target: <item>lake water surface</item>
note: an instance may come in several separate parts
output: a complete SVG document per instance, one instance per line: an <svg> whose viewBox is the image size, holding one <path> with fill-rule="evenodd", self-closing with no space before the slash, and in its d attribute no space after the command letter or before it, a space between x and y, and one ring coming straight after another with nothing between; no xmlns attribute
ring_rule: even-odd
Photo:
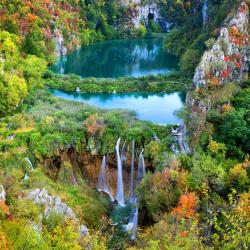
<svg viewBox="0 0 250 250"><path fill-rule="evenodd" d="M94 44L88 46L84 46L80 49L66 56L60 57L57 61L51 68L55 73L67 74L71 73L85 77L98 77L113 78L129 76L138 77L149 75L165 74L178 69L178 59L174 56L166 53L163 49L163 38L156 38L154 39L121 40L107 41Z"/></svg>
<svg viewBox="0 0 250 250"><path fill-rule="evenodd" d="M184 105L185 99L185 94L183 93L175 92L170 94L162 93L160 94L152 93L96 93L92 94L84 93L67 92L59 90L49 90L53 95L69 100L87 103L94 106L105 109L125 109L135 111L138 119L143 120L147 120L155 123L162 124L175 124L181 121L176 115L176 112Z"/></svg>

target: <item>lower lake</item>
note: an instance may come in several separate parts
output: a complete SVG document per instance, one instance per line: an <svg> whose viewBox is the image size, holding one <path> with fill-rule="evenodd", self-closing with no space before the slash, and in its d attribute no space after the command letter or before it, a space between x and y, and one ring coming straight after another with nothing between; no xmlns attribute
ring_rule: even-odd
<svg viewBox="0 0 250 250"><path fill-rule="evenodd" d="M169 94L163 93L97 93L85 93L67 92L59 90L55 90L51 89L50 92L55 96L68 100L86 103L93 106L104 109L123 109L133 111L135 112L138 119L143 120L147 120L159 124L175 124L180 122L180 118L177 117L176 112L182 108L185 102L185 93L174 92Z"/></svg>

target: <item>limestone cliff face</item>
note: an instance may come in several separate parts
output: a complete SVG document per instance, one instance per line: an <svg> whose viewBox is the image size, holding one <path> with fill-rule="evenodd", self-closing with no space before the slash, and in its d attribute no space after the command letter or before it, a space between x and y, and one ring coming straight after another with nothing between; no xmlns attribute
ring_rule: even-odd
<svg viewBox="0 0 250 250"><path fill-rule="evenodd" d="M221 29L219 37L215 42L211 50L205 52L199 65L197 66L193 80L195 86L195 90L188 93L186 103L189 110L190 114L187 124L190 135L190 140L191 148L195 148L199 141L200 136L206 125L207 114L215 104L217 99L221 97L228 98L234 93L227 92L228 96L224 96L223 88L225 90L230 82L239 82L248 77L250 58L250 47L248 31L249 25L249 12L247 4L242 2L235 15L229 20L225 24Z"/></svg>
<svg viewBox="0 0 250 250"><path fill-rule="evenodd" d="M142 24L146 26L148 25L148 19L150 14L152 15L154 20L157 21L159 17L159 9L157 5L156 1L152 0L144 1L143 4L141 0L121 0L121 4L127 7L127 12L128 20L127 25L132 28L139 28L141 24Z"/></svg>
<svg viewBox="0 0 250 250"><path fill-rule="evenodd" d="M211 50L205 52L202 58L200 63L196 69L194 77L193 82L197 88L203 87L206 88L219 86L234 81L240 81L247 77L249 68L250 56L250 51L248 30L249 26L249 12L248 7L246 3L242 2L235 15L233 18L225 23L224 27L221 28L219 37L214 44Z"/></svg>

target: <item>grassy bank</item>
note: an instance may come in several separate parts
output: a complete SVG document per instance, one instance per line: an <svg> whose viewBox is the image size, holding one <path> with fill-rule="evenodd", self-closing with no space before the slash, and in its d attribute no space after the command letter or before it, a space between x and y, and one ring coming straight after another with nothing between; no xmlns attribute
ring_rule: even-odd
<svg viewBox="0 0 250 250"><path fill-rule="evenodd" d="M44 76L45 83L47 87L67 91L75 91L79 87L82 92L92 93L103 92L134 92L138 91L145 92L165 92L182 91L186 90L191 80L188 80L177 74L177 72L166 75L151 76L147 76L138 78L132 77L123 77L115 79L109 78L96 78L92 77L88 78L82 78L76 75L69 74L65 75L56 74L50 71L48 71Z"/></svg>

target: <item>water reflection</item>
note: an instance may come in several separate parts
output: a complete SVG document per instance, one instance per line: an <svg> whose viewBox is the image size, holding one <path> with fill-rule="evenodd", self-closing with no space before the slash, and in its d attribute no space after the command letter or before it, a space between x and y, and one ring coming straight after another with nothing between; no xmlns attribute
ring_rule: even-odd
<svg viewBox="0 0 250 250"><path fill-rule="evenodd" d="M163 39L149 39L147 40L124 40L108 41L87 46L85 46L71 54L58 59L56 64L51 67L55 72L63 74L73 73L85 77L110 77L114 78L124 76L129 76L138 77L148 75L154 75L167 73L178 68L178 59L170 54L166 54L163 50Z"/></svg>

